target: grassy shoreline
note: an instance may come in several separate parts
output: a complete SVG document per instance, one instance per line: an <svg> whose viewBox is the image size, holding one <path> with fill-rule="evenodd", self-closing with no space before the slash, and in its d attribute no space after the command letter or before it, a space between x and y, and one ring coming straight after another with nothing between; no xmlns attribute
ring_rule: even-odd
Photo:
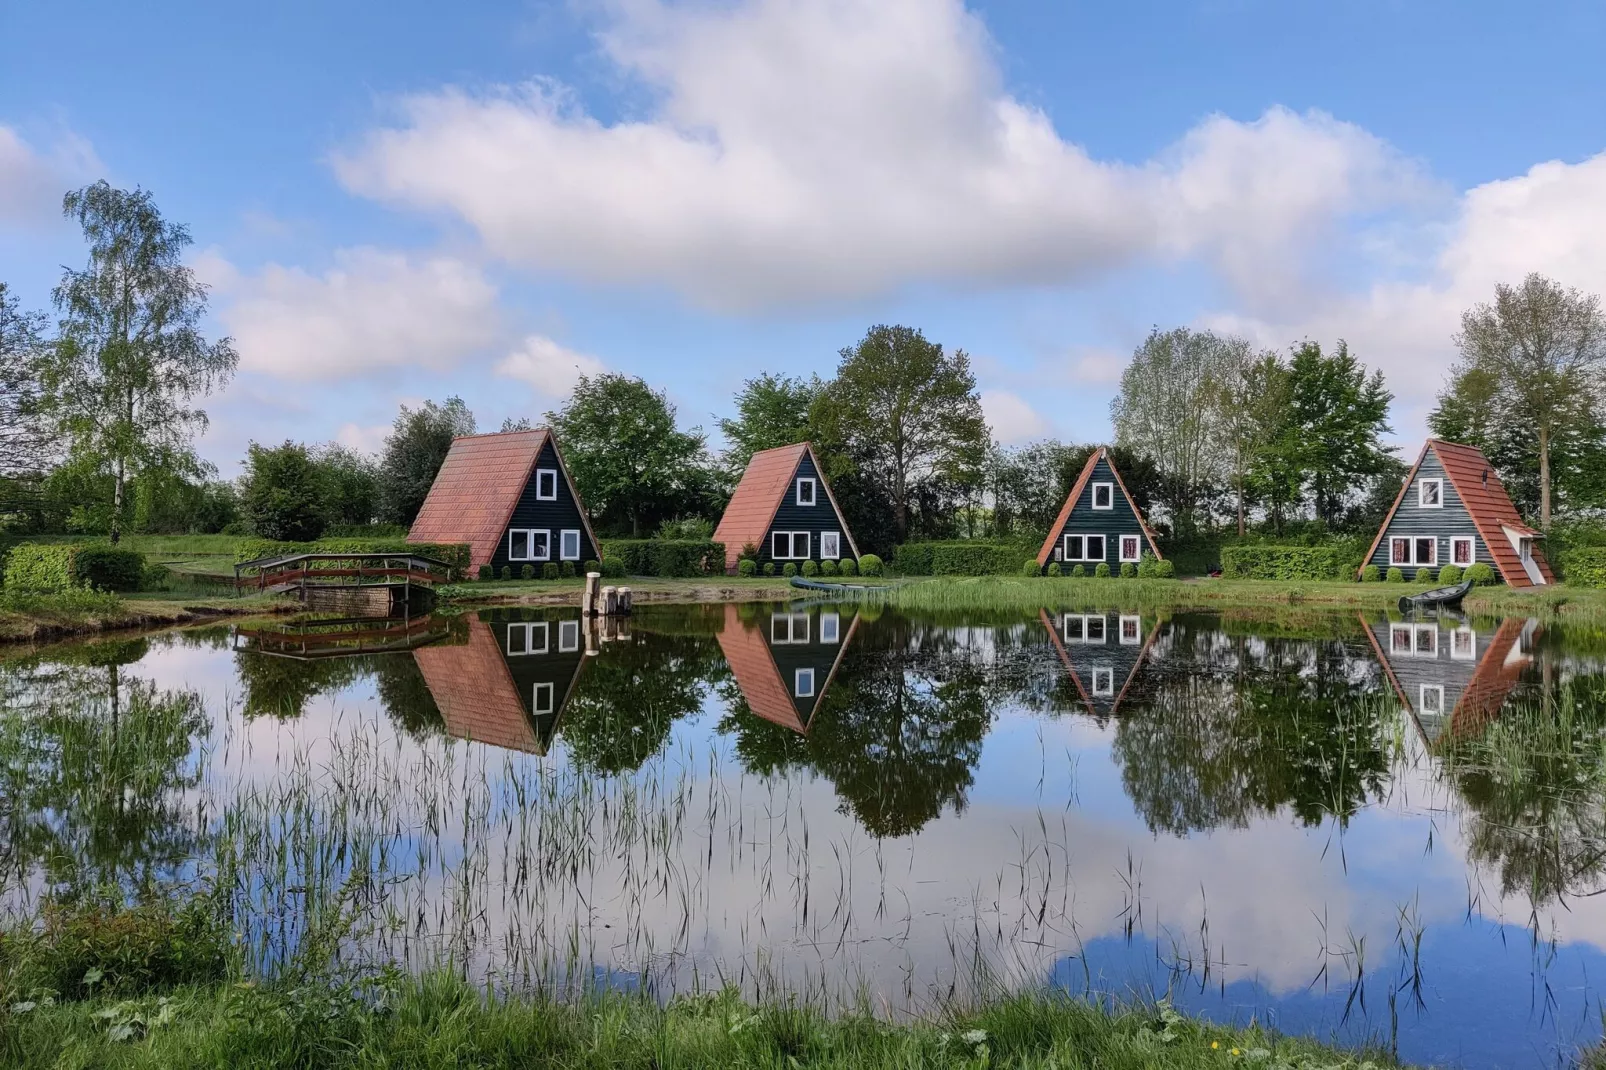
<svg viewBox="0 0 1606 1070"><path fill-rule="evenodd" d="M210 597L175 599L168 597L122 597L103 595L80 597L73 594L12 597L0 604L0 644L32 644L130 630L155 630L233 617L287 613L298 607L274 597Z"/></svg>

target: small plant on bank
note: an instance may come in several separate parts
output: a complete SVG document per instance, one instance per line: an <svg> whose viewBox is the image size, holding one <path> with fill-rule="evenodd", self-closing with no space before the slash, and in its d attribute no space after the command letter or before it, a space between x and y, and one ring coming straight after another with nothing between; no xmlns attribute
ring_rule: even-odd
<svg viewBox="0 0 1606 1070"><path fill-rule="evenodd" d="M563 561L560 566L560 570L562 578L576 578L577 573L576 566L574 561Z"/></svg>
<svg viewBox="0 0 1606 1070"><path fill-rule="evenodd" d="M1414 573L1413 582L1419 584L1426 584L1434 582L1434 577L1432 571L1425 568L1420 568Z"/></svg>
<svg viewBox="0 0 1606 1070"><path fill-rule="evenodd" d="M1084 566L1080 563L1074 565L1070 571L1070 575L1075 578L1082 578L1086 576L1087 572Z"/></svg>
<svg viewBox="0 0 1606 1070"><path fill-rule="evenodd" d="M821 575L829 577L834 577L838 575L839 570L837 561L827 559L820 562L819 570Z"/></svg>
<svg viewBox="0 0 1606 1070"><path fill-rule="evenodd" d="M1137 575L1137 567L1135 563L1131 562L1123 562L1120 566L1120 574L1121 578L1135 578Z"/></svg>
<svg viewBox="0 0 1606 1070"><path fill-rule="evenodd" d="M543 580L556 580L560 578L561 573L558 563L554 562L547 562L542 565L541 575Z"/></svg>
<svg viewBox="0 0 1606 1070"><path fill-rule="evenodd" d="M1441 585L1447 585L1461 583L1463 576L1462 568L1452 564L1444 566L1439 572L1438 581Z"/></svg>
<svg viewBox="0 0 1606 1070"><path fill-rule="evenodd" d="M1405 576L1403 570L1396 566L1389 569L1387 573L1387 582L1392 583L1405 583Z"/></svg>
<svg viewBox="0 0 1606 1070"><path fill-rule="evenodd" d="M588 573L594 572L601 573L601 562L594 559L588 560L584 563L584 570Z"/></svg>
<svg viewBox="0 0 1606 1070"><path fill-rule="evenodd" d="M765 577L773 577L776 573L776 565L774 561L765 561L762 570Z"/></svg>
<svg viewBox="0 0 1606 1070"><path fill-rule="evenodd" d="M532 580L535 576L535 568L533 564L523 564L520 569L520 578L524 580Z"/></svg>
<svg viewBox="0 0 1606 1070"><path fill-rule="evenodd" d="M1380 582L1382 575L1380 567L1375 564L1367 564L1361 571L1360 577L1361 582L1372 583Z"/></svg>
<svg viewBox="0 0 1606 1070"><path fill-rule="evenodd" d="M1021 575L1028 577L1035 577L1041 574L1041 567L1038 563L1035 558L1029 558L1022 564Z"/></svg>
<svg viewBox="0 0 1606 1070"><path fill-rule="evenodd" d="M1055 578L1062 576L1062 566L1057 562L1053 562L1048 565L1047 576Z"/></svg>
<svg viewBox="0 0 1606 1070"><path fill-rule="evenodd" d="M1110 566L1105 562L1099 562L1094 571L1095 578L1109 578L1111 574Z"/></svg>
<svg viewBox="0 0 1606 1070"><path fill-rule="evenodd" d="M509 565L505 565L500 569L499 576L501 580L511 580L513 576L511 568Z"/></svg>
<svg viewBox="0 0 1606 1070"><path fill-rule="evenodd" d="M798 571L796 565L791 562L786 562L782 569L782 575L787 578L795 577Z"/></svg>
<svg viewBox="0 0 1606 1070"><path fill-rule="evenodd" d="M866 576L881 576L883 569L883 564L881 558L874 554L865 554L859 560L860 571Z"/></svg>
<svg viewBox="0 0 1606 1070"><path fill-rule="evenodd" d="M1153 574L1155 578L1164 579L1176 579L1176 567L1174 562L1170 560L1159 560L1155 562Z"/></svg>
<svg viewBox="0 0 1606 1070"><path fill-rule="evenodd" d="M477 570L477 578L481 581L491 581L494 577L494 568L489 564L481 564Z"/></svg>
<svg viewBox="0 0 1606 1070"><path fill-rule="evenodd" d="M743 577L753 577L757 575L758 569L757 561L745 557L738 561L738 574Z"/></svg>
<svg viewBox="0 0 1606 1070"><path fill-rule="evenodd" d="M816 577L819 573L819 566L814 560L810 559L803 562L801 568L801 572L804 577Z"/></svg>
<svg viewBox="0 0 1606 1070"><path fill-rule="evenodd" d="M1493 567L1483 562L1477 562L1467 568L1464 574L1463 578L1470 581L1479 586L1493 585L1496 581L1496 577Z"/></svg>
<svg viewBox="0 0 1606 1070"><path fill-rule="evenodd" d="M856 561L852 558L845 558L839 562L839 571L842 576L854 576L858 574L858 566Z"/></svg>

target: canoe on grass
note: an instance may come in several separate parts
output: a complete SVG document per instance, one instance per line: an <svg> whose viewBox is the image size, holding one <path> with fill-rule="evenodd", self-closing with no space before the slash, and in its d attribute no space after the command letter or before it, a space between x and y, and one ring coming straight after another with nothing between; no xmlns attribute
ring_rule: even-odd
<svg viewBox="0 0 1606 1070"><path fill-rule="evenodd" d="M1473 586L1472 581L1464 581L1455 585L1438 588L1416 595L1401 596L1399 606L1402 612L1418 609L1458 606Z"/></svg>
<svg viewBox="0 0 1606 1070"><path fill-rule="evenodd" d="M885 585L873 585L838 583L827 583L796 576L792 576L789 583L794 587L811 590L828 591L881 591L889 588Z"/></svg>

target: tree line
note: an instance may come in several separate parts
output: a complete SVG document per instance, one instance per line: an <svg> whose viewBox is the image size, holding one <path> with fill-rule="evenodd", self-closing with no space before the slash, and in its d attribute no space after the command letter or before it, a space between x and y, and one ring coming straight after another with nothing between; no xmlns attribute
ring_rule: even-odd
<svg viewBox="0 0 1606 1070"><path fill-rule="evenodd" d="M65 197L63 212L81 226L90 252L84 269L66 269L52 296L57 316L26 310L0 282L0 528L18 532L235 532L302 540L336 528L411 524L454 437L476 431L475 417L459 397L401 409L379 455L332 443L252 443L239 480L223 481L193 446L207 419L197 402L228 383L239 361L231 340L203 337L207 292L183 261L189 231L162 218L149 192L118 190L101 181ZM755 451L811 440L861 547L882 551L910 539L982 538L1028 542L1042 538L1096 443L998 444L986 421L970 359L905 325L877 325L840 353L830 378L761 373L741 384L714 451L702 426L684 427L667 393L638 378L614 373L583 377L569 399L539 421L553 427L600 534L707 537ZM1171 538L1371 532L1397 493L1406 464L1387 440L1393 394L1342 340L1330 349L1308 339L1281 353L1212 331L1155 328L1134 351L1111 406L1112 458L1141 509ZM1554 513L1589 515L1606 507L1606 333L1599 299L1534 274L1465 313L1456 342L1462 354L1428 422L1436 435L1484 448L1522 509L1548 527ZM526 419L505 421L502 431L532 427Z"/></svg>

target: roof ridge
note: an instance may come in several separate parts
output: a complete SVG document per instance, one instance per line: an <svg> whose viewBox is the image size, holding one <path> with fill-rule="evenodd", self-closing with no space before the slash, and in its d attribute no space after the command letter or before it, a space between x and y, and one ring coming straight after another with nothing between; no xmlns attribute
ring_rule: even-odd
<svg viewBox="0 0 1606 1070"><path fill-rule="evenodd" d="M454 442L471 439L497 437L531 434L551 434L551 429L549 425L540 427L508 431L486 432L477 432L464 435L454 436L452 440Z"/></svg>

